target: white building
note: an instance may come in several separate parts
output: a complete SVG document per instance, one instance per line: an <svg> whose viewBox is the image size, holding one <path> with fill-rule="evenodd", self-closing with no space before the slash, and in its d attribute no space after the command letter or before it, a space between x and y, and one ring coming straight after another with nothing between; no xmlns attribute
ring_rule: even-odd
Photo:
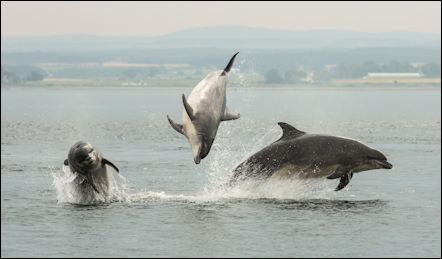
<svg viewBox="0 0 442 259"><path fill-rule="evenodd" d="M410 78L418 78L422 77L422 74L418 73L368 73L367 76L364 77L364 79L391 79Z"/></svg>

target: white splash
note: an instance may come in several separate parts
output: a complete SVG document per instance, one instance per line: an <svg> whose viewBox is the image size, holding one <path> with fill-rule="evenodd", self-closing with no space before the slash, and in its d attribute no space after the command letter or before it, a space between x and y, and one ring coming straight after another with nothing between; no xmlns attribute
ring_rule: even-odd
<svg viewBox="0 0 442 259"><path fill-rule="evenodd" d="M111 179L112 187L110 197L96 192L91 188L86 189L79 186L83 180L82 178L71 172L68 166L63 166L61 170L51 169L51 174L53 178L53 185L56 191L58 204L59 203L82 204L83 205L105 203L127 200L127 191L129 188L126 180L123 176L119 175L118 182L111 173Z"/></svg>
<svg viewBox="0 0 442 259"><path fill-rule="evenodd" d="M227 185L213 186L207 186L201 191L194 195L174 194L144 190L126 194L124 202L131 203L174 202L195 203L211 203L226 202L240 200L257 200L262 199L287 200L325 199L332 199L338 195L333 191L335 183L324 180L314 180L296 179L294 178L289 180L248 181L233 187L228 187Z"/></svg>
<svg viewBox="0 0 442 259"><path fill-rule="evenodd" d="M236 141L232 136L235 133L228 129L223 129L223 135L225 136L222 141L217 141L215 145L216 152L213 152L211 159L206 161L206 168L208 183L198 191L191 195L179 194L175 194L145 190L134 193L128 195L127 201L134 202L170 202L210 203L225 202L236 200L272 199L279 200L331 199L336 198L339 194L333 190L337 186L337 181L325 179L302 179L294 177L289 179L281 179L273 178L262 181L256 180L248 180L233 186L228 185L234 169L238 164L260 149L279 138L280 131L275 127L266 131L265 135L258 135L250 139L254 145L250 147L242 147L240 151L232 152L231 147L235 146L230 143Z"/></svg>

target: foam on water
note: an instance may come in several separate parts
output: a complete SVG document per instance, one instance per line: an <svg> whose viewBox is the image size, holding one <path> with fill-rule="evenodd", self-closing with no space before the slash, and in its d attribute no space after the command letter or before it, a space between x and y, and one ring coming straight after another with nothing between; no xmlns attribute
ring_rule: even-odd
<svg viewBox="0 0 442 259"><path fill-rule="evenodd" d="M289 180L273 180L263 181L248 181L233 187L229 187L222 185L215 187L207 186L201 191L194 195L176 194L170 194L163 192L157 192L146 190L126 194L124 201L129 203L146 202L174 202L207 203L228 202L242 200L250 200L269 199L285 201L290 200L300 200L319 199L326 200L336 198L337 194L334 190L335 185L334 181L320 180L309 180L293 178Z"/></svg>
<svg viewBox="0 0 442 259"><path fill-rule="evenodd" d="M122 183L114 180L114 187L110 198L108 199L97 193L80 191L73 175L70 172L61 174L53 173L53 184L56 190L58 203L83 204L97 204L115 202L131 203L144 202L172 201L179 202L205 203L244 199L265 199L288 200L323 199L330 199L336 197L336 193L333 191L335 183L333 181L321 180L310 180L300 179L278 180L274 179L266 181L247 181L233 187L227 187L226 185L210 186L205 186L202 191L194 195L176 194L171 194L160 191L139 190L129 188Z"/></svg>
<svg viewBox="0 0 442 259"><path fill-rule="evenodd" d="M240 199L264 199L287 200L324 199L333 199L337 194L333 190L338 182L325 179L299 179L295 177L290 179L283 180L279 179L257 180L253 180L245 181L233 186L227 184L232 173L231 163L232 159L228 148L221 148L218 155L211 162L208 173L208 183L200 190L196 190L194 195L176 194L168 193L161 191L151 191L148 189L140 189L141 186L133 186L124 177L120 175L116 178L112 175L112 184L113 186L111 195L108 199L102 195L91 190L85 192L83 187L80 191L78 177L70 172L69 167L65 166L59 171L52 171L53 183L57 193L57 199L59 203L82 204L97 204L115 202L131 203L148 202L166 202L168 201L198 203L227 202Z"/></svg>
<svg viewBox="0 0 442 259"><path fill-rule="evenodd" d="M110 196L108 197L100 193L96 193L92 188L85 190L84 188L80 188L79 185L82 181L77 175L71 172L68 166L63 166L61 170L51 170L51 174L53 178L53 185L56 190L58 203L85 204L96 204L120 201L124 201L128 198L126 192L129 188L127 184L127 181L123 176L119 175L117 179L111 173L111 181L112 187Z"/></svg>

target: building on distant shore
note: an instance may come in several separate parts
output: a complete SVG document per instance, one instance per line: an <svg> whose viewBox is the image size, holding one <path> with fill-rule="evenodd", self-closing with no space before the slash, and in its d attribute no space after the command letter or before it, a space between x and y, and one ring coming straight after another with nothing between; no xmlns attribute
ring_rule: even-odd
<svg viewBox="0 0 442 259"><path fill-rule="evenodd" d="M418 73L368 73L367 75L362 78L365 79L402 79L417 78L421 78L422 76L422 74Z"/></svg>

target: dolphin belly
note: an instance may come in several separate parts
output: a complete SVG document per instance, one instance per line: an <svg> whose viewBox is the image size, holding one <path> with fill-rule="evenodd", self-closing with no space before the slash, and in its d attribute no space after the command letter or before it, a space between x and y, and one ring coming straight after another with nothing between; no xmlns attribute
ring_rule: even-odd
<svg viewBox="0 0 442 259"><path fill-rule="evenodd" d="M111 173L107 170L106 166L103 166L103 167L96 171L92 173L92 178L96 187L99 189L99 193L103 193L107 198L110 195L112 186L111 177Z"/></svg>
<svg viewBox="0 0 442 259"><path fill-rule="evenodd" d="M270 179L289 179L295 177L303 179L312 178L320 178L325 177L329 175L335 171L340 165L317 166L305 165L299 165L288 163L275 170L271 174Z"/></svg>
<svg viewBox="0 0 442 259"><path fill-rule="evenodd" d="M190 94L187 100L189 104L193 109L195 114L199 114L204 113L215 118L218 122L224 113L226 104L226 96L227 76L220 76L221 71L216 71L211 73L196 86ZM183 115L183 119L189 115L184 110Z"/></svg>

